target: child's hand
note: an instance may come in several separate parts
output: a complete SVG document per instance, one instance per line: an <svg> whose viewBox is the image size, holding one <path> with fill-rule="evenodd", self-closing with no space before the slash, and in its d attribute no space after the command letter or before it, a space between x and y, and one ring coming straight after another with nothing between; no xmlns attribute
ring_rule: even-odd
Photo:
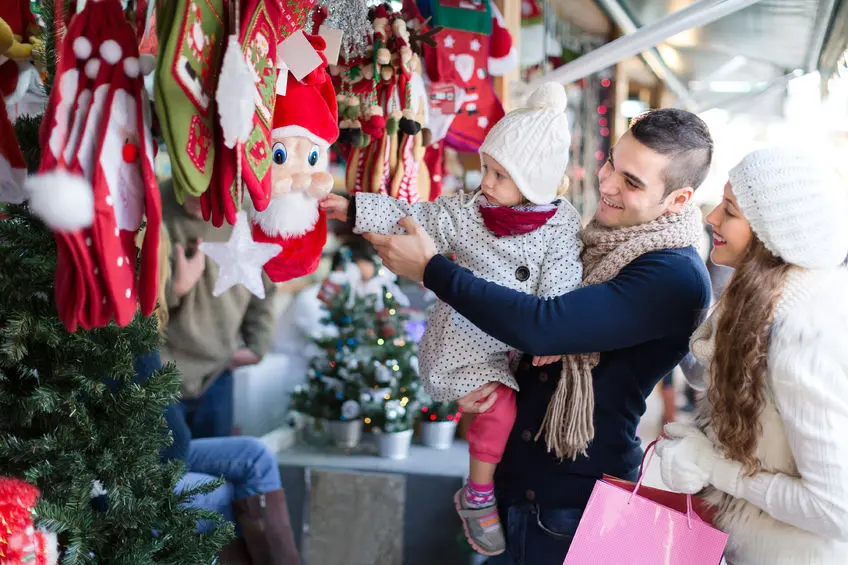
<svg viewBox="0 0 848 565"><path fill-rule="evenodd" d="M345 197L331 193L319 201L320 208L324 210L327 214L328 218L339 220L345 222L348 220L349 201Z"/></svg>
<svg viewBox="0 0 848 565"><path fill-rule="evenodd" d="M555 356L534 356L533 360L532 362L533 366L540 366L552 364L558 362L562 357L560 354Z"/></svg>

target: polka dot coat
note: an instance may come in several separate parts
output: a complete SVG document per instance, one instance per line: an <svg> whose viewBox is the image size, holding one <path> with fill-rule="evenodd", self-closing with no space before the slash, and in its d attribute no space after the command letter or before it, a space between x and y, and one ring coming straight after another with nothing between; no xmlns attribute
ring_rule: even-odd
<svg viewBox="0 0 848 565"><path fill-rule="evenodd" d="M457 263L485 279L515 290L543 297L554 297L576 289L582 279L580 228L580 215L570 203L562 200L555 215L544 225L532 232L520 236L496 237L485 225L476 203L469 205L467 196L460 194L440 198L435 201L411 204L378 194L358 193L356 197L356 214L354 231L392 234L404 233L397 223L403 216L411 216L428 232L440 252L447 255L455 254ZM445 303L439 301L430 313L427 329L421 341L419 352L421 378L428 393L437 401L454 400L489 382L499 382L517 390L518 385L510 369L508 355L512 351L510 347L483 332Z"/></svg>

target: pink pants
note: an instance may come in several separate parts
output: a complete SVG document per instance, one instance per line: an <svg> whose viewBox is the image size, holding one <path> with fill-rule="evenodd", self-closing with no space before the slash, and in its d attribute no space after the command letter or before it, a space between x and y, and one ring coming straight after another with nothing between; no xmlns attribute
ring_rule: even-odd
<svg viewBox="0 0 848 565"><path fill-rule="evenodd" d="M487 411L477 415L469 428L467 436L471 457L480 461L496 464L500 462L517 415L515 391L506 385L500 384L496 390L497 398L493 406Z"/></svg>

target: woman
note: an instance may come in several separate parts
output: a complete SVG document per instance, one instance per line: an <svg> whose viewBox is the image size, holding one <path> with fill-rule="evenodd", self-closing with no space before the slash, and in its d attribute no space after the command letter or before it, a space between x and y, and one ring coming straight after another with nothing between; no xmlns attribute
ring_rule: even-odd
<svg viewBox="0 0 848 565"><path fill-rule="evenodd" d="M177 490L188 490L221 477L227 482L213 492L196 496L190 503L194 507L216 511L225 519L235 523L238 538L223 548L219 559L220 565L298 565L300 561L292 530L284 491L281 487L279 469L275 458L259 439L251 437L229 437L193 439L180 403L176 402L166 409L166 421L174 442L162 454L163 460L184 460L188 471L177 485ZM160 265L159 308L156 314L163 331L168 320L164 290L170 279L170 241L163 225L160 241L159 261ZM137 380L144 383L162 366L158 350L136 359Z"/></svg>
<svg viewBox="0 0 848 565"><path fill-rule="evenodd" d="M730 534L725 558L730 565L835 565L844 563L848 552L848 458L848 274L845 264L848 248L845 189L827 174L827 167L800 151L775 148L753 152L731 171L722 202L707 218L714 231L713 262L736 269L713 315L696 331L691 344L692 351L706 367L707 395L699 407L698 427L670 423L657 449L664 482L674 490L689 493L701 492L717 510L716 525Z"/></svg>

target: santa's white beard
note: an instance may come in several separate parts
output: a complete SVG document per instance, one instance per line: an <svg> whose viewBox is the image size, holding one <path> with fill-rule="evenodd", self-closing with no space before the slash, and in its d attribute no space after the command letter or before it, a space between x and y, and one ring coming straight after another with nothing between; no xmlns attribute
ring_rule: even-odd
<svg viewBox="0 0 848 565"><path fill-rule="evenodd" d="M260 212L253 210L253 221L269 236L298 237L312 230L319 218L318 200L302 190L295 190L272 198L266 210Z"/></svg>

